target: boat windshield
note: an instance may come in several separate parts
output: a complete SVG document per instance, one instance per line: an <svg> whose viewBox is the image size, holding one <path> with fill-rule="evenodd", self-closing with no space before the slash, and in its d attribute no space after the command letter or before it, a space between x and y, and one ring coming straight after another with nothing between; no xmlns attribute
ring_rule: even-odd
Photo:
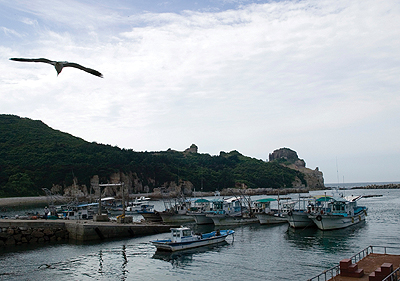
<svg viewBox="0 0 400 281"><path fill-rule="evenodd" d="M343 204L333 204L333 211L345 211L345 205Z"/></svg>
<svg viewBox="0 0 400 281"><path fill-rule="evenodd" d="M191 230L183 230L183 236L191 236Z"/></svg>

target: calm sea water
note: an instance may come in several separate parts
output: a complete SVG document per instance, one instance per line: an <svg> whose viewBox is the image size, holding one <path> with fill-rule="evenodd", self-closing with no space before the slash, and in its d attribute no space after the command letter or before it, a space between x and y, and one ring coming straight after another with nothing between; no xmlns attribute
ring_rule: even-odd
<svg viewBox="0 0 400 281"><path fill-rule="evenodd" d="M358 203L369 208L366 222L344 229L324 232L314 228L299 230L290 229L287 225L268 226L252 225L233 227L236 233L233 238L229 237L226 244L204 249L193 250L189 252L169 254L158 254L149 241L164 238L168 234L163 234L120 240L86 244L48 244L39 247L19 246L8 248L0 248L0 280L216 280L306 280L335 265L343 258L347 258L370 245L396 246L400 248L400 190L347 190L344 195L383 195L379 197L362 198ZM198 227L192 225L197 231L204 232L213 230L214 226ZM163 208L162 202L156 202L158 210ZM324 191L311 192L312 195L323 194ZM293 199L298 195L292 194ZM328 195L332 191L326 191Z"/></svg>

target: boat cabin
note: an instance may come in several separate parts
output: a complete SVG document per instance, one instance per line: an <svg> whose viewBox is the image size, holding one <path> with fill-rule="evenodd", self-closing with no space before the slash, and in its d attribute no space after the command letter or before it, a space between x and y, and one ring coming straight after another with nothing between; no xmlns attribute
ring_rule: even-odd
<svg viewBox="0 0 400 281"><path fill-rule="evenodd" d="M295 201L288 201L290 202L286 202L282 204L282 207L281 212L284 213L289 213L289 212L294 210L294 206L295 206L297 202Z"/></svg>
<svg viewBox="0 0 400 281"><path fill-rule="evenodd" d="M270 213L271 211L271 202L276 201L278 200L274 198L264 198L262 199L261 199L254 201L254 206L253 213Z"/></svg>
<svg viewBox="0 0 400 281"><path fill-rule="evenodd" d="M340 215L345 217L350 216L354 216L354 214L360 210L357 209L362 209L362 207L357 207L357 201L363 196L356 196L338 197L322 196L314 201L315 205L313 204L309 205L308 210L312 213L318 213L322 214L327 213L333 215Z"/></svg>
<svg viewBox="0 0 400 281"><path fill-rule="evenodd" d="M91 204L84 204L76 206L63 209L59 215L62 219L75 220L79 220L92 219L94 214L94 210L89 207L95 206L96 202Z"/></svg>
<svg viewBox="0 0 400 281"><path fill-rule="evenodd" d="M324 213L330 212L331 207L330 204L333 200L333 197L324 195L325 196L314 196L313 200L309 200L309 203L307 207L307 212L311 214Z"/></svg>
<svg viewBox="0 0 400 281"><path fill-rule="evenodd" d="M211 201L208 200L203 198L199 198L201 199L197 199L193 201L192 200L192 204L190 208L190 211L195 212L203 212L210 211L211 209Z"/></svg>
<svg viewBox="0 0 400 281"><path fill-rule="evenodd" d="M230 197L232 198L225 199L223 202L222 211L224 214L228 214L241 213L242 209L242 203L240 199L241 198L234 197Z"/></svg>
<svg viewBox="0 0 400 281"><path fill-rule="evenodd" d="M339 198L334 201L330 203L331 209L332 214L336 214L346 216L354 216L355 212L357 208L357 200L361 198L361 196L353 197L354 196L350 197Z"/></svg>
<svg viewBox="0 0 400 281"><path fill-rule="evenodd" d="M187 227L181 227L177 228L171 228L171 241L174 242L182 242L189 241L193 240L194 235L191 229Z"/></svg>

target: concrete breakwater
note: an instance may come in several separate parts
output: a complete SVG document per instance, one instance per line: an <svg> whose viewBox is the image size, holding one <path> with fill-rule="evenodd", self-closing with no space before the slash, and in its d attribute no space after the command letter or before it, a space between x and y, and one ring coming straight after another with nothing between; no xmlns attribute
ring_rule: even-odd
<svg viewBox="0 0 400 281"><path fill-rule="evenodd" d="M72 221L48 220L16 220L2 219L0 222L0 246L42 243L60 241L76 241L83 242L117 238L135 237L160 233L169 232L170 226L166 225L157 224L137 223L121 224L114 222L97 222L81 220Z"/></svg>
<svg viewBox="0 0 400 281"><path fill-rule="evenodd" d="M379 185L375 184L369 185L358 187L354 187L351 189L400 189L400 184L392 183L388 184Z"/></svg>

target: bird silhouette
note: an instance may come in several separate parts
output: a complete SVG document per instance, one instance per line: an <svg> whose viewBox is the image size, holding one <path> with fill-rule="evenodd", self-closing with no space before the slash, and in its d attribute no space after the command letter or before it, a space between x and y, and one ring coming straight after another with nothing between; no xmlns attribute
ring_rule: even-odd
<svg viewBox="0 0 400 281"><path fill-rule="evenodd" d="M31 59L27 58L11 58L9 59L13 61L28 62L41 62L50 64L54 66L57 72L57 76L59 75L64 67L74 67L78 69L82 70L99 77L103 78L103 75L99 72L93 69L85 67L76 63L69 62L65 61L54 61L44 58L35 58Z"/></svg>

